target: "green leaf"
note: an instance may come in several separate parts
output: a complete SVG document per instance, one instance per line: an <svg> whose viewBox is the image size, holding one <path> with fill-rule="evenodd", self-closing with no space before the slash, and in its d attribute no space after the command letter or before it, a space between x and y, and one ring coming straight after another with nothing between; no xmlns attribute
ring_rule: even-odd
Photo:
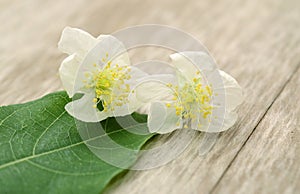
<svg viewBox="0 0 300 194"><path fill-rule="evenodd" d="M138 135L129 132L121 127L115 118L110 118L100 123L84 123L74 120L63 108L70 100L65 92L57 92L46 96L38 100L23 104L0 107L0 193L61 193L65 194L72 193L100 193L114 176L123 171L123 169L105 162L95 155L93 149L97 150L105 149L110 151L112 161L128 161L121 167L128 167L133 164L137 157L138 151L147 140L153 136L150 134ZM126 124L128 128L135 130L146 130L146 115L135 114L131 116L121 118ZM113 142L123 148L127 148L132 151L124 153L113 149L109 150L110 144L106 147L108 137ZM90 138L85 136L83 142L82 138L83 134L79 135L78 128L81 132L93 133ZM106 131L100 134L99 126ZM86 145L90 145L91 150Z"/></svg>

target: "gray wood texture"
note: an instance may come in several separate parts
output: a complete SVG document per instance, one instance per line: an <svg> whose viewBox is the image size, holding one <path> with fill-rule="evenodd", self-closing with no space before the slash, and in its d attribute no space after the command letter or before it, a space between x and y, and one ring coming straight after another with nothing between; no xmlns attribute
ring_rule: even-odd
<svg viewBox="0 0 300 194"><path fill-rule="evenodd" d="M220 68L233 75L244 89L246 99L239 109L239 120L233 128L225 132L221 133L215 145L209 153L202 157L198 156L199 142L203 141L204 134L200 134L180 157L165 166L145 171L130 171L111 183L105 193L296 193L300 191L300 160L299 103L300 93L299 89L300 41L300 0L252 0L240 1L236 0L190 1L169 0L151 1L123 1L119 0L105 1L64 0L60 1L44 1L32 0L24 1L1 0L0 5L0 84L0 105L24 102L38 98L47 93L62 89L57 73L58 67L65 56L56 47L62 30L66 25L81 28L95 35L110 33L122 28L134 25L149 23L163 24L173 26L189 33L205 44L217 61ZM153 50L141 58L160 56L160 50Z"/></svg>

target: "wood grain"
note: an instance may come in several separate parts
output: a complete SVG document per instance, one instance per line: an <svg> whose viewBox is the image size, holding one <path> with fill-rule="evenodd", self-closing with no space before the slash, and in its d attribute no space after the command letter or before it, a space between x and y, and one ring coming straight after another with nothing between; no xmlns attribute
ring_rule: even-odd
<svg viewBox="0 0 300 194"><path fill-rule="evenodd" d="M162 0L156 3L150 0L142 1L135 0L124 2L119 0L107 1L88 1L78 0L46 1L31 0L27 1L14 1L2 0L0 4L0 58L1 76L0 101L1 105L28 101L62 88L57 75L57 70L64 56L58 51L56 46L62 30L64 26L68 25L82 28L96 35L103 33L111 33L126 26L148 23L165 24L179 28L191 34L205 44L219 63L221 68L235 77L244 89L246 100L239 110L240 117L236 125L230 130L221 134L215 146L206 156L198 157L198 150L199 144L203 139L204 133L194 139L192 144L181 156L171 163L162 167L145 171L131 171L115 182L107 189L106 193L208 193L212 191L216 193L222 193L226 191L252 193L260 191L280 193L280 191L288 191L292 193L299 189L299 172L287 173L294 169L299 169L300 159L293 155L297 149L292 146L286 157L281 153L288 149L289 143L283 147L273 161L268 161L273 153L284 140L280 134L299 145L299 133L288 133L294 130L292 126L286 132L281 124L268 126L268 122L280 119L274 114L277 110L281 114L288 113L290 126L296 122L298 112L288 112L288 107L298 106L291 103L287 105L288 99L285 94L295 94L295 86L285 85L292 76L299 77L299 73L295 74L300 62L300 2L291 0L283 1L263 0L231 1L227 0L203 1L180 1ZM271 184L263 174L268 174L276 183L282 179L276 178L282 172L286 178L279 187ZM142 58L159 56L160 50L146 53ZM261 163L267 161L271 167L265 169ZM279 162L281 158L284 162L275 165L271 162ZM255 174L251 177L246 176L246 172ZM296 101L299 96L295 95L292 99ZM283 91L280 100L276 98ZM257 147L257 153L250 148ZM283 109L273 108L273 104ZM280 131L272 136L271 132ZM287 122L283 117L282 124ZM240 188L239 180L243 181ZM253 153L247 157L247 152ZM286 168L291 168L287 171L282 171ZM233 182L229 181L233 177Z"/></svg>
<svg viewBox="0 0 300 194"><path fill-rule="evenodd" d="M220 182L215 189L213 193L296 193L300 191L300 168L299 164L300 158L300 124L299 120L300 110L300 105L299 101L300 95L300 69L298 69L283 91L267 113L238 155Z"/></svg>

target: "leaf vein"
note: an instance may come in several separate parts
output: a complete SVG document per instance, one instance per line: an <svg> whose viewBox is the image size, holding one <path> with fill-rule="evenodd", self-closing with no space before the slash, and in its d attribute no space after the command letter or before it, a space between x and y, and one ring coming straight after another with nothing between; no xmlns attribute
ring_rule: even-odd
<svg viewBox="0 0 300 194"><path fill-rule="evenodd" d="M53 122L49 125L37 139L34 145L33 149L32 154L35 155L36 148L40 140L43 136L48 130L52 126L61 118L59 117L62 117L66 111L63 111Z"/></svg>

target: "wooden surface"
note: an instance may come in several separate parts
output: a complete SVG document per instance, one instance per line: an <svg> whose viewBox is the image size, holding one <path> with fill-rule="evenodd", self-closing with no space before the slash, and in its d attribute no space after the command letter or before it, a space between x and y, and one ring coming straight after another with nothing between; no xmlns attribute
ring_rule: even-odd
<svg viewBox="0 0 300 194"><path fill-rule="evenodd" d="M246 99L238 111L240 116L238 122L232 129L221 134L212 150L206 156L198 157L198 146L203 138L203 134L194 139L192 145L177 159L165 166L145 171L131 171L114 181L105 192L110 193L294 193L300 192L300 124L299 119L300 111L300 87L300 0L252 0L242 1L236 0L188 1L161 0L156 2L148 0L143 1L92 1L76 0L72 1L2 0L0 4L0 84L0 105L24 102L35 99L47 93L62 89L57 73L60 63L65 56L58 51L57 44L62 30L66 25L85 29L94 35L113 32L119 29L133 25L149 23L165 24L179 28L191 34L206 45L219 63L220 68L233 75L244 89ZM157 55L148 51L147 55Z"/></svg>

